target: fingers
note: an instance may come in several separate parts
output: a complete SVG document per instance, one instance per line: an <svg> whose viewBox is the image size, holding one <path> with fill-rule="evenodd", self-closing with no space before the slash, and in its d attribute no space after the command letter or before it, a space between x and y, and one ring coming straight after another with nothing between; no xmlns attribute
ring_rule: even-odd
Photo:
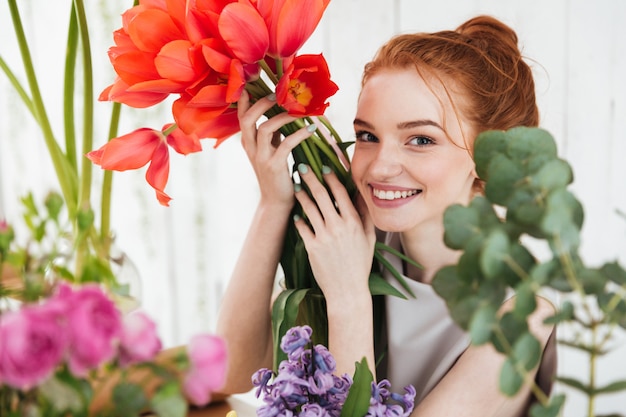
<svg viewBox="0 0 626 417"><path fill-rule="evenodd" d="M241 95L237 104L237 108L239 123L242 134L242 145L246 151L253 151L256 149L257 132L257 122L264 114L269 109L276 104L275 95L271 94L258 100L253 104L251 105L249 93L244 90Z"/></svg>

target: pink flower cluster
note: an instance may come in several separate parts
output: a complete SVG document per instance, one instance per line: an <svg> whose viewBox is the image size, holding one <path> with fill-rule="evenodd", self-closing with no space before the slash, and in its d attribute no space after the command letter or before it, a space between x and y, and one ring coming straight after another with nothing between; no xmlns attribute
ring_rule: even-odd
<svg viewBox="0 0 626 417"><path fill-rule="evenodd" d="M61 284L53 296L38 304L25 304L21 309L0 314L0 385L5 384L18 389L29 389L49 378L64 362L74 376L85 377L88 372L117 357L121 367L134 363L151 360L161 348L161 342L157 336L155 324L143 312L135 312L124 318L114 304L99 286L90 284L75 289L66 284Z"/></svg>
<svg viewBox="0 0 626 417"><path fill-rule="evenodd" d="M145 314L139 311L123 316L99 285L91 284L75 288L63 283L58 286L54 295L40 303L25 304L21 309L0 314L0 386L7 385L19 390L27 390L37 386L51 376L65 363L75 377L85 377L90 371L110 361L116 361L120 367L153 360L162 347L154 322ZM226 374L226 346L224 340L217 336L202 334L192 338L187 350L189 366L182 382L184 392L191 402L201 406L209 402L212 393L224 385Z"/></svg>

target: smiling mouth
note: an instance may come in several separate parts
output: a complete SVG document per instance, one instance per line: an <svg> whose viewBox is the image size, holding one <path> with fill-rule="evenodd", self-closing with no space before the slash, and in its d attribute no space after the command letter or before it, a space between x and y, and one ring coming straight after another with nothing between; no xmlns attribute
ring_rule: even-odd
<svg viewBox="0 0 626 417"><path fill-rule="evenodd" d="M377 198L383 200L391 200L402 199L410 197L417 194L421 193L421 190L407 190L399 191L385 190L381 190L373 188L373 195Z"/></svg>

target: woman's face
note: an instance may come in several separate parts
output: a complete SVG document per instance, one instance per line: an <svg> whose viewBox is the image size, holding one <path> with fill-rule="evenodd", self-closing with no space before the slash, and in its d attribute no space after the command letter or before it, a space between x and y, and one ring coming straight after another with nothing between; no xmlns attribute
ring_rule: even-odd
<svg viewBox="0 0 626 417"><path fill-rule="evenodd" d="M465 145L463 133L468 140L472 131L465 121L458 118L442 87L436 82L426 83L414 69L385 70L370 77L364 86L359 98L354 126L356 134L356 143L351 167L354 180L365 201L376 226L383 231L405 232L430 223L441 225L444 210L453 203L468 204L472 195L472 185L476 177L474 163ZM456 103L462 103L463 99L456 94L454 99Z"/></svg>

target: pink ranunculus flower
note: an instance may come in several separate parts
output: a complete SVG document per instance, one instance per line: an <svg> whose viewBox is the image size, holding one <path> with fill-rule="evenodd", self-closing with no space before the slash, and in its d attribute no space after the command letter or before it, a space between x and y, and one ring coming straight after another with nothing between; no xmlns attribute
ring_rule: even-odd
<svg viewBox="0 0 626 417"><path fill-rule="evenodd" d="M226 345L224 340L218 336L207 334L193 336L187 348L190 362L190 368L185 376L183 388L185 393L190 401L194 404L200 406L206 405L210 401L211 393L216 391L223 387L226 375L227 358Z"/></svg>
<svg viewBox="0 0 626 417"><path fill-rule="evenodd" d="M68 326L70 338L70 344L68 354L68 364L71 372L78 376L86 376L88 371L95 368L114 357L121 333L122 327L121 316L114 303L107 296L100 287L94 284L90 284L81 287L71 294L68 310Z"/></svg>
<svg viewBox="0 0 626 417"><path fill-rule="evenodd" d="M61 311L55 307L51 309L46 305L24 306L21 310L0 315L0 382L4 383L18 389L29 389L50 377L63 359L68 343L66 328L63 322Z"/></svg>
<svg viewBox="0 0 626 417"><path fill-rule="evenodd" d="M162 347L161 341L157 334L155 322L146 314L140 311L127 314L123 320L123 327L121 336L119 360L121 366L124 367L134 363L144 362L152 360Z"/></svg>

